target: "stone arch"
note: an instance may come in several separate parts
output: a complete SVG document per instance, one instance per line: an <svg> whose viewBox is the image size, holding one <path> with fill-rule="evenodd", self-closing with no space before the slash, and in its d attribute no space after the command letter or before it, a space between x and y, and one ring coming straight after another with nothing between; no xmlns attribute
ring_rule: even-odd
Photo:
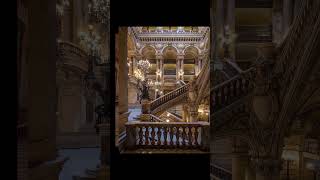
<svg viewBox="0 0 320 180"><path fill-rule="evenodd" d="M156 50L154 46L150 45L145 45L147 46L142 47L139 53L141 54L143 59L147 58L148 59L154 59L156 54Z"/></svg>
<svg viewBox="0 0 320 180"><path fill-rule="evenodd" d="M199 55L201 51L198 47L191 45L187 46L186 46L183 51L183 54L185 54L185 56L189 56L195 58Z"/></svg>
<svg viewBox="0 0 320 180"><path fill-rule="evenodd" d="M176 59L177 58L178 50L177 48L171 45L167 45L169 46L164 47L161 52L161 54L162 54L164 58L172 59Z"/></svg>

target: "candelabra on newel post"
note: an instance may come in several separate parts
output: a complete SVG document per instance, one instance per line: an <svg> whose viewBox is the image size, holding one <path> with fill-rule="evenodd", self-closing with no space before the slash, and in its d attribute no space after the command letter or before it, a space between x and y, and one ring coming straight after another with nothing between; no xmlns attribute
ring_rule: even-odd
<svg viewBox="0 0 320 180"><path fill-rule="evenodd" d="M150 101L149 90L153 83L149 78L148 80L147 74L151 65L147 59L143 60L139 60L137 64L137 68L135 72L134 73L135 78L136 76L137 81L137 85L140 92L140 94L139 101L141 102L142 110L142 115L140 116L141 120L148 120L149 116L146 114L150 114Z"/></svg>

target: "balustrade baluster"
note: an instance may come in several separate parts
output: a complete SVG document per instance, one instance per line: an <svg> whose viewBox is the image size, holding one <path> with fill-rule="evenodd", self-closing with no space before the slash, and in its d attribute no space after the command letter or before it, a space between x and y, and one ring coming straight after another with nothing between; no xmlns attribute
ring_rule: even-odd
<svg viewBox="0 0 320 180"><path fill-rule="evenodd" d="M154 146L155 144L155 127L154 126L150 126L151 132L151 145ZM155 121L154 120L154 122L155 122Z"/></svg>
<svg viewBox="0 0 320 180"><path fill-rule="evenodd" d="M143 141L143 129L141 125L139 128L138 126L139 130L139 145L142 145Z"/></svg>
<svg viewBox="0 0 320 180"><path fill-rule="evenodd" d="M195 126L195 146L199 146L198 140L199 134L199 127L197 126Z"/></svg>
<svg viewBox="0 0 320 180"><path fill-rule="evenodd" d="M188 144L191 148L192 146L192 127L188 127L188 142L189 140Z"/></svg>
<svg viewBox="0 0 320 180"><path fill-rule="evenodd" d="M180 136L180 130L179 126L177 127L176 128L176 134L175 132L176 136L176 144L179 148L180 144L179 140Z"/></svg>
<svg viewBox="0 0 320 180"><path fill-rule="evenodd" d="M229 93L228 95L229 91L228 92L229 87L228 89L229 84L225 84L223 88L224 94L224 104L227 105L228 105L229 97Z"/></svg>
<svg viewBox="0 0 320 180"><path fill-rule="evenodd" d="M167 126L164 126L164 135L163 133L164 137L164 145L167 146L168 144L167 140L168 128Z"/></svg>
<svg viewBox="0 0 320 180"><path fill-rule="evenodd" d="M184 125L182 128L182 146L185 146L186 144L186 128Z"/></svg>
<svg viewBox="0 0 320 180"><path fill-rule="evenodd" d="M157 139L158 141L157 145L160 146L161 144L161 133L162 135L161 131L162 127L160 125L157 129Z"/></svg>
<svg viewBox="0 0 320 180"><path fill-rule="evenodd" d="M174 127L170 126L172 127L169 127L170 131L169 132L170 146L173 146L173 139L174 131Z"/></svg>
<svg viewBox="0 0 320 180"><path fill-rule="evenodd" d="M149 145L149 126L145 126L145 145Z"/></svg>

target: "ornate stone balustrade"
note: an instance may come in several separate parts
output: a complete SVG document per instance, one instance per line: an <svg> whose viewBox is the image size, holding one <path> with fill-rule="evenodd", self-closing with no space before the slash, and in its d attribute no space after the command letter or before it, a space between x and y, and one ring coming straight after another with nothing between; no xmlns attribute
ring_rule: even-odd
<svg viewBox="0 0 320 180"><path fill-rule="evenodd" d="M85 72L88 71L88 61L89 59L87 54L82 48L75 44L69 42L59 41L58 44L58 54L59 58L62 62L64 65L68 65L74 67L76 67L80 69Z"/></svg>
<svg viewBox="0 0 320 180"><path fill-rule="evenodd" d="M213 179L216 178L222 179L225 180L231 180L232 178L232 172L229 171L221 167L214 164L210 163L210 175Z"/></svg>
<svg viewBox="0 0 320 180"><path fill-rule="evenodd" d="M211 97L210 103L211 103L210 107L212 107L214 113L225 107L231 104L237 100L247 95L253 87L253 85L249 80L252 76L254 72L254 68L250 68L241 74L230 79L216 86L212 89L211 90Z"/></svg>
<svg viewBox="0 0 320 180"><path fill-rule="evenodd" d="M127 142L127 148L130 149L151 148L158 149L168 149L172 148L193 149L197 149L207 151L209 150L209 140L210 142L209 133L209 123L205 122L184 123L182 122L162 123L156 122L140 122L132 121L127 123L126 122Z"/></svg>

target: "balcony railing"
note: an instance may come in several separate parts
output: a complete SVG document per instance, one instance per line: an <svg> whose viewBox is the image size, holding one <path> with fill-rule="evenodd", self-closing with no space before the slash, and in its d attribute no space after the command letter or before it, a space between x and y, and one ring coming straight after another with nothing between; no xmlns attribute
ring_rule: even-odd
<svg viewBox="0 0 320 180"><path fill-rule="evenodd" d="M209 123L205 122L196 122L192 123L176 122L167 123L151 122L136 122L132 121L127 123L126 122L127 142L127 149L146 149L150 148L155 149L170 149L174 148L189 149L196 149L205 151L209 151Z"/></svg>
<svg viewBox="0 0 320 180"><path fill-rule="evenodd" d="M88 56L87 54L82 48L75 44L69 42L59 41L57 45L58 45L58 55L60 60L62 60L63 64L76 67L84 71L87 71L88 69Z"/></svg>

